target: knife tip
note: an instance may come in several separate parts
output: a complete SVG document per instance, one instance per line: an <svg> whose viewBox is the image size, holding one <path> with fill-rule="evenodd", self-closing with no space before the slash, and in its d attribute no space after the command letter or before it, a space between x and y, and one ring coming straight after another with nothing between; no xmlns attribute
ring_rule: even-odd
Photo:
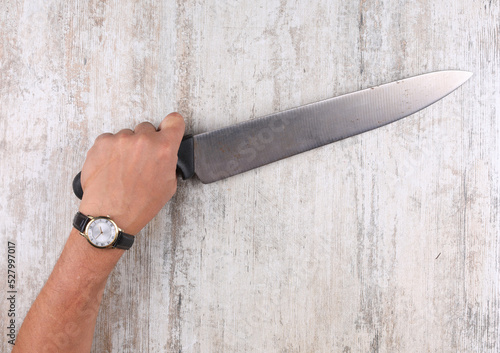
<svg viewBox="0 0 500 353"><path fill-rule="evenodd" d="M461 70L452 70L448 71L449 75L450 75L449 78L452 79L448 82L454 82L457 88L459 87L467 81L473 76L473 72Z"/></svg>
<svg viewBox="0 0 500 353"><path fill-rule="evenodd" d="M463 71L465 76L466 76L466 80L467 80L473 76L473 72L467 71Z"/></svg>

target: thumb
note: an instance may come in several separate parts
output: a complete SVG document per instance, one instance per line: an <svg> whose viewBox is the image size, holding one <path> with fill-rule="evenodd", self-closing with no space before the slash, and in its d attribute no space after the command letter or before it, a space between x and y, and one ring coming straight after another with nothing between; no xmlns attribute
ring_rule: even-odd
<svg viewBox="0 0 500 353"><path fill-rule="evenodd" d="M179 144L183 137L185 129L185 123L183 117L178 113L174 112L167 115L160 124L158 128L158 132L162 134L165 138L174 143Z"/></svg>

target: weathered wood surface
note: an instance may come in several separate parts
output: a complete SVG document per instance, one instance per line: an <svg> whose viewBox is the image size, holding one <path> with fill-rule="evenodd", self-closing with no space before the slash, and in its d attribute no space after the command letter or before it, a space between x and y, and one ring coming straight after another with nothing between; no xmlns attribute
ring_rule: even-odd
<svg viewBox="0 0 500 353"><path fill-rule="evenodd" d="M6 291L6 241L17 243L18 294L17 313L20 322L48 276L68 235L78 203L71 193L71 180L96 136L107 131L114 132L147 119L158 124L166 113L177 110L186 116L189 132L202 132L288 108L413 75L441 69L462 69L474 72L472 79L456 92L426 110L395 124L214 184L203 185L196 180L181 183L175 197L140 235L133 248L123 257L109 281L97 324L93 352L498 352L500 348L500 228L499 207L500 137L500 6L498 1L443 0L317 1L121 1L1 0L0 23L0 215L2 298ZM6 339L7 300L1 300L1 351L9 349Z"/></svg>

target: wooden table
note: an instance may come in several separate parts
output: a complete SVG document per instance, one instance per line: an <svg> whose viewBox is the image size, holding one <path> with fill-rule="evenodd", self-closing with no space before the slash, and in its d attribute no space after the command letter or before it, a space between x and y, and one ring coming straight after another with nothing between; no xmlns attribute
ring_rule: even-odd
<svg viewBox="0 0 500 353"><path fill-rule="evenodd" d="M23 2L3 0L0 15L0 225L3 298L7 291L7 241L16 243L17 296L16 311L18 326L53 268L68 234L78 203L71 190L72 177L80 170L88 149L99 134L133 127L144 119L158 124L167 113L177 110L186 117L188 132L199 133L352 91L435 70L458 69L473 71L474 76L461 88L433 106L399 122L217 183L203 185L196 179L180 183L177 194L139 235L133 248L122 258L108 282L94 337L93 352L496 352L500 351L500 219L499 215L500 135L500 6L498 1L437 0L329 1L92 1L32 0ZM1 300L1 351L9 349L6 336L8 300Z"/></svg>

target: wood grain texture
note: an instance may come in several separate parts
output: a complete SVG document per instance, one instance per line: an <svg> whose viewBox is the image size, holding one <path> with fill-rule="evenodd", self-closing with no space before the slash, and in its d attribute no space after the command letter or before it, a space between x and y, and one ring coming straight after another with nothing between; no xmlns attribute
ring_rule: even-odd
<svg viewBox="0 0 500 353"><path fill-rule="evenodd" d="M17 310L19 324L50 273L67 236L78 204L71 191L71 183L95 137L104 132L114 132L146 120L159 124L163 116L176 109L186 117L189 132L198 133L270 113L409 76L442 69L467 69L475 74L461 89L429 108L397 123L207 186L194 179L180 184L176 195L141 233L132 249L123 257L108 282L96 329L92 352L498 352L500 348L500 229L499 208L500 144L500 6L498 1L443 0L315 1L131 1L0 0L0 211L1 263L6 264L6 240L17 242L18 297ZM6 328L7 300L0 301L1 327ZM0 336L1 351L8 349L5 333ZM0 265L2 278L6 278L6 265Z"/></svg>

